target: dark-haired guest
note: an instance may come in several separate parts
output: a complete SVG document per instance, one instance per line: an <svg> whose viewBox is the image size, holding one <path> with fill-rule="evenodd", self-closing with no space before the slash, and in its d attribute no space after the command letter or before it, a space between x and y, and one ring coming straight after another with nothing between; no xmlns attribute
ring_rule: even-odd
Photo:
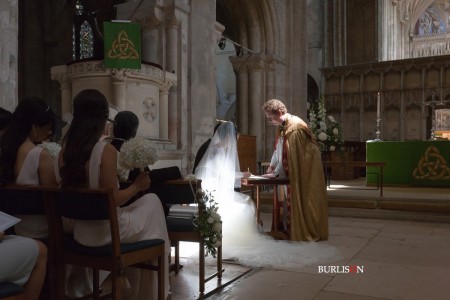
<svg viewBox="0 0 450 300"><path fill-rule="evenodd" d="M77 94L73 100L73 120L63 140L63 146L58 160L58 164L63 188L83 187L108 189L113 188L113 196L117 206L117 212L120 231L120 238L123 243L131 243L144 240L155 239L164 239L166 248L166 258L168 259L170 252L170 247L164 213L159 198L154 194L146 194L131 204L125 207L120 207L139 192L149 189L150 179L146 172L140 173L132 184L125 189L119 189L117 175L117 150L110 144L101 140L109 116L109 105L104 95L97 90L87 89ZM81 244L94 247L106 245L112 242L108 233L109 223L102 221L94 221L74 220L74 238ZM131 299L156 299L157 291L157 279L154 272L133 268L126 268L125 273L130 282L132 293ZM164 294L168 296L168 266L165 272L166 289Z"/></svg>
<svg viewBox="0 0 450 300"><path fill-rule="evenodd" d="M20 101L13 113L9 124L0 142L0 184L5 185L14 183L20 185L47 186L57 186L57 181L52 157L49 152L38 145L52 136L55 117L53 112L44 100L36 97L31 97ZM16 216L22 219L15 227L16 234L33 238L44 238L48 236L48 231L46 217L43 215L28 215L26 216Z"/></svg>

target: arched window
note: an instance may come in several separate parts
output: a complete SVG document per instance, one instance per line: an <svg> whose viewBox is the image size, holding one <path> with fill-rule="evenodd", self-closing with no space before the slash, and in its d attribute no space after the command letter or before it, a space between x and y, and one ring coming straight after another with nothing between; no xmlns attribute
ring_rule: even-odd
<svg viewBox="0 0 450 300"><path fill-rule="evenodd" d="M75 10L73 22L73 59L76 60L90 58L94 58L98 59L103 57L103 39L99 31L97 24L97 11L91 12L86 11L83 0L77 0L75 4Z"/></svg>
<svg viewBox="0 0 450 300"><path fill-rule="evenodd" d="M94 38L93 31L90 25L87 21L84 21L81 26L80 31L80 59L93 57L94 49Z"/></svg>

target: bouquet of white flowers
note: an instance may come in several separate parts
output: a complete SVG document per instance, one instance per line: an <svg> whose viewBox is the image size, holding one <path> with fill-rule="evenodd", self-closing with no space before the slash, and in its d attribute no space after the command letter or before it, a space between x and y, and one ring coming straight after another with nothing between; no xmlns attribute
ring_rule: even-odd
<svg viewBox="0 0 450 300"><path fill-rule="evenodd" d="M335 151L337 147L343 145L343 141L342 130L340 124L335 120L333 116L329 115L327 117L326 111L323 100L322 98L318 103L310 108L309 115L309 124L310 128L317 139L323 150Z"/></svg>
<svg viewBox="0 0 450 300"><path fill-rule="evenodd" d="M58 157L60 150L61 152L61 147L58 143L54 142L44 142L40 144L39 145L39 146L48 151L53 159L55 159Z"/></svg>
<svg viewBox="0 0 450 300"><path fill-rule="evenodd" d="M153 146L152 142L146 139L139 137L135 137L125 142L122 146L120 151L118 155L118 170L132 170L139 167L142 171L146 166L152 165L156 162L158 158L156 149Z"/></svg>

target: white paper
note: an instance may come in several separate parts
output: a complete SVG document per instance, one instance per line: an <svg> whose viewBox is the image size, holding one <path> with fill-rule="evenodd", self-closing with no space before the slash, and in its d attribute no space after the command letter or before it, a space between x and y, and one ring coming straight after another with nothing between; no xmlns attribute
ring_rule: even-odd
<svg viewBox="0 0 450 300"><path fill-rule="evenodd" d="M18 223L20 220L20 219L0 211L0 232L3 231L4 231Z"/></svg>

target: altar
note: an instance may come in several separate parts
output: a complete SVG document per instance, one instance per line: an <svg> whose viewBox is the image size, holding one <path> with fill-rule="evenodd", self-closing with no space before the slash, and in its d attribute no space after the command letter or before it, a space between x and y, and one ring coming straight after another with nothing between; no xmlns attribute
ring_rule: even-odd
<svg viewBox="0 0 450 300"><path fill-rule="evenodd" d="M448 164L450 160L450 141L443 141L437 140L435 141L371 141L366 143L366 162L379 161L387 162L384 171L384 185L391 186L441 186L450 187L450 170ZM367 184L371 185L376 182L376 178L367 176ZM368 173L371 168L367 168Z"/></svg>

